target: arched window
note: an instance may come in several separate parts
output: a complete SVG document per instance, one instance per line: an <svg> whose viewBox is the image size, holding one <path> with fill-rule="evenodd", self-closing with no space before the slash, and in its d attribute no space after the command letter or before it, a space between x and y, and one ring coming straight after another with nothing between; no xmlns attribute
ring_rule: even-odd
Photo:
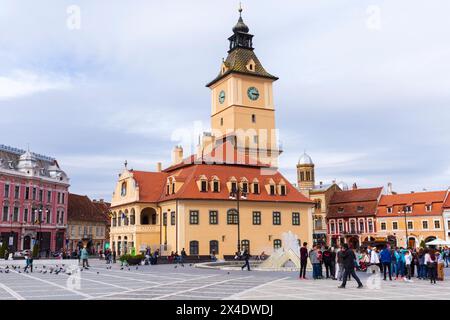
<svg viewBox="0 0 450 320"><path fill-rule="evenodd" d="M135 225L135 211L133 207L131 210L130 221L130 223L131 225Z"/></svg>
<svg viewBox="0 0 450 320"><path fill-rule="evenodd" d="M129 223L128 210L125 210L124 217L124 225L127 226L129 225Z"/></svg>
<svg viewBox="0 0 450 320"><path fill-rule="evenodd" d="M122 197L126 196L127 190L127 183L125 182L123 182L121 186L121 195Z"/></svg>
<svg viewBox="0 0 450 320"><path fill-rule="evenodd" d="M279 239L275 239L273 242L274 248L275 250L278 249L282 247L282 241Z"/></svg>
<svg viewBox="0 0 450 320"><path fill-rule="evenodd" d="M218 254L219 252L219 242L216 240L211 240L210 243L210 254L215 253L213 254Z"/></svg>
<svg viewBox="0 0 450 320"><path fill-rule="evenodd" d="M250 241L245 239L246 240L242 240L241 243L241 250L247 250L249 254L250 252Z"/></svg>
<svg viewBox="0 0 450 320"><path fill-rule="evenodd" d="M190 247L189 247L190 249L189 254L192 255L198 255L199 253L199 242L195 240L191 241L190 242Z"/></svg>
<svg viewBox="0 0 450 320"><path fill-rule="evenodd" d="M120 226L121 226L121 222L123 218L123 212L121 211L119 211L119 217L118 215L117 225Z"/></svg>
<svg viewBox="0 0 450 320"><path fill-rule="evenodd" d="M117 224L117 215L114 211L112 218L112 225L114 228Z"/></svg>

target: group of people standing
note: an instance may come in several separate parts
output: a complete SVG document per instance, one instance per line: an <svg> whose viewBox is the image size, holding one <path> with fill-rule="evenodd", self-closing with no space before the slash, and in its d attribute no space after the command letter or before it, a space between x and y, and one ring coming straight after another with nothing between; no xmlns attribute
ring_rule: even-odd
<svg viewBox="0 0 450 320"><path fill-rule="evenodd" d="M345 288L347 280L352 276L358 284L358 288L362 288L364 286L357 275L356 276L355 269L356 265L355 262L357 258L354 251L345 244L339 249L332 248L327 246L323 247L316 245L310 250L308 251L307 243L305 241L300 249L300 272L299 279L306 279L306 269L309 258L313 268L313 279L330 279L342 281L342 283L338 288ZM324 278L323 271L324 266L325 268L325 276Z"/></svg>
<svg viewBox="0 0 450 320"><path fill-rule="evenodd" d="M382 248L370 247L359 250L354 250L349 248L348 244L343 244L340 249L326 246L314 245L309 251L306 241L300 249L300 279L306 279L306 270L308 259L312 265L313 270L312 275L313 279L330 279L342 281L340 288L345 288L347 280L353 277L358 284L358 288L362 288L363 286L355 271L357 270L366 271L370 266L375 273L378 270L372 267L377 266L379 272L383 274L385 281L389 276L389 280L398 279L409 281L414 277L425 280L429 279L431 283L435 284L437 280L443 280L444 274L443 270L444 266L448 267L450 260L450 249L446 247L440 250L428 248L413 249L409 248L391 248L388 244Z"/></svg>
<svg viewBox="0 0 450 320"><path fill-rule="evenodd" d="M387 280L387 275L391 281L394 276L396 280L400 279L408 281L415 277L424 280L430 279L430 283L435 284L437 279L444 280L444 263L448 268L449 253L449 249L446 247L440 250L429 248L411 249L413 248L392 248L386 245L383 249L373 248L369 247L367 251L361 253L363 261L369 260L371 264L377 265L383 273L384 280Z"/></svg>

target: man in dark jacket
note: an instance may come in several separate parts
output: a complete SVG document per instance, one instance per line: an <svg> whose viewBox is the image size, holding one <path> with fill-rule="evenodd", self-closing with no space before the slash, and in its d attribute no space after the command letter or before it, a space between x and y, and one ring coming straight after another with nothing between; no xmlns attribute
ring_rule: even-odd
<svg viewBox="0 0 450 320"><path fill-rule="evenodd" d="M300 274L299 278L302 279L306 279L306 269L307 265L308 255L307 243L305 241L300 249Z"/></svg>
<svg viewBox="0 0 450 320"><path fill-rule="evenodd" d="M245 263L241 268L242 271L246 266L247 268L247 270L250 271L250 267L249 260L251 256L250 255L248 251L246 249L243 254L243 256Z"/></svg>
<svg viewBox="0 0 450 320"><path fill-rule="evenodd" d="M333 280L334 278L334 267L336 256L334 251L330 250L329 246L325 247L325 251L323 253L323 262L325 266L326 272L326 277L327 279L331 277Z"/></svg>
<svg viewBox="0 0 450 320"><path fill-rule="evenodd" d="M349 249L348 244L343 244L344 250L343 257L344 271L343 281L340 287L338 288L345 288L348 276L350 275L356 280L358 284L358 288L362 288L364 286L363 285L358 276L356 275L355 270L355 262L356 258L355 254L352 249Z"/></svg>

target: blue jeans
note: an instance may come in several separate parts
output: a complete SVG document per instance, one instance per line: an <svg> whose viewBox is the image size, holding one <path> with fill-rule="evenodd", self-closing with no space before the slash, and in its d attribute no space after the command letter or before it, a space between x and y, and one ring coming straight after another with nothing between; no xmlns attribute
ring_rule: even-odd
<svg viewBox="0 0 450 320"><path fill-rule="evenodd" d="M391 262L392 275L396 275L398 274L397 271L398 270L397 266L397 262L393 262L395 261Z"/></svg>
<svg viewBox="0 0 450 320"><path fill-rule="evenodd" d="M428 278L427 266L425 265L420 265L419 268L419 278L426 279L424 278Z"/></svg>
<svg viewBox="0 0 450 320"><path fill-rule="evenodd" d="M320 277L321 273L321 267L320 263L314 263L313 266L313 277L314 279L318 279Z"/></svg>
<svg viewBox="0 0 450 320"><path fill-rule="evenodd" d="M401 277L405 276L405 263L402 261L398 261L397 264L397 270L396 274L398 277L399 273Z"/></svg>

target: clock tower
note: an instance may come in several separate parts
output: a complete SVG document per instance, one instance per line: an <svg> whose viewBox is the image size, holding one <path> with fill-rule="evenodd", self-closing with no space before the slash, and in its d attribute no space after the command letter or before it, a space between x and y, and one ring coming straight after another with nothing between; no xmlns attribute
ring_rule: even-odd
<svg viewBox="0 0 450 320"><path fill-rule="evenodd" d="M242 19L242 8L240 8L238 22L233 28L233 34L229 39L229 49L227 58L222 61L220 71L217 77L206 85L211 91L211 124L212 134L208 136L208 140L203 139L203 148L208 148L207 144L213 147L226 141L232 142L234 147L260 162L275 167L277 166L277 159L280 152L277 141L277 136L275 124L275 114L272 85L278 78L267 72L255 54L253 46L253 35L249 33L249 29Z"/></svg>

